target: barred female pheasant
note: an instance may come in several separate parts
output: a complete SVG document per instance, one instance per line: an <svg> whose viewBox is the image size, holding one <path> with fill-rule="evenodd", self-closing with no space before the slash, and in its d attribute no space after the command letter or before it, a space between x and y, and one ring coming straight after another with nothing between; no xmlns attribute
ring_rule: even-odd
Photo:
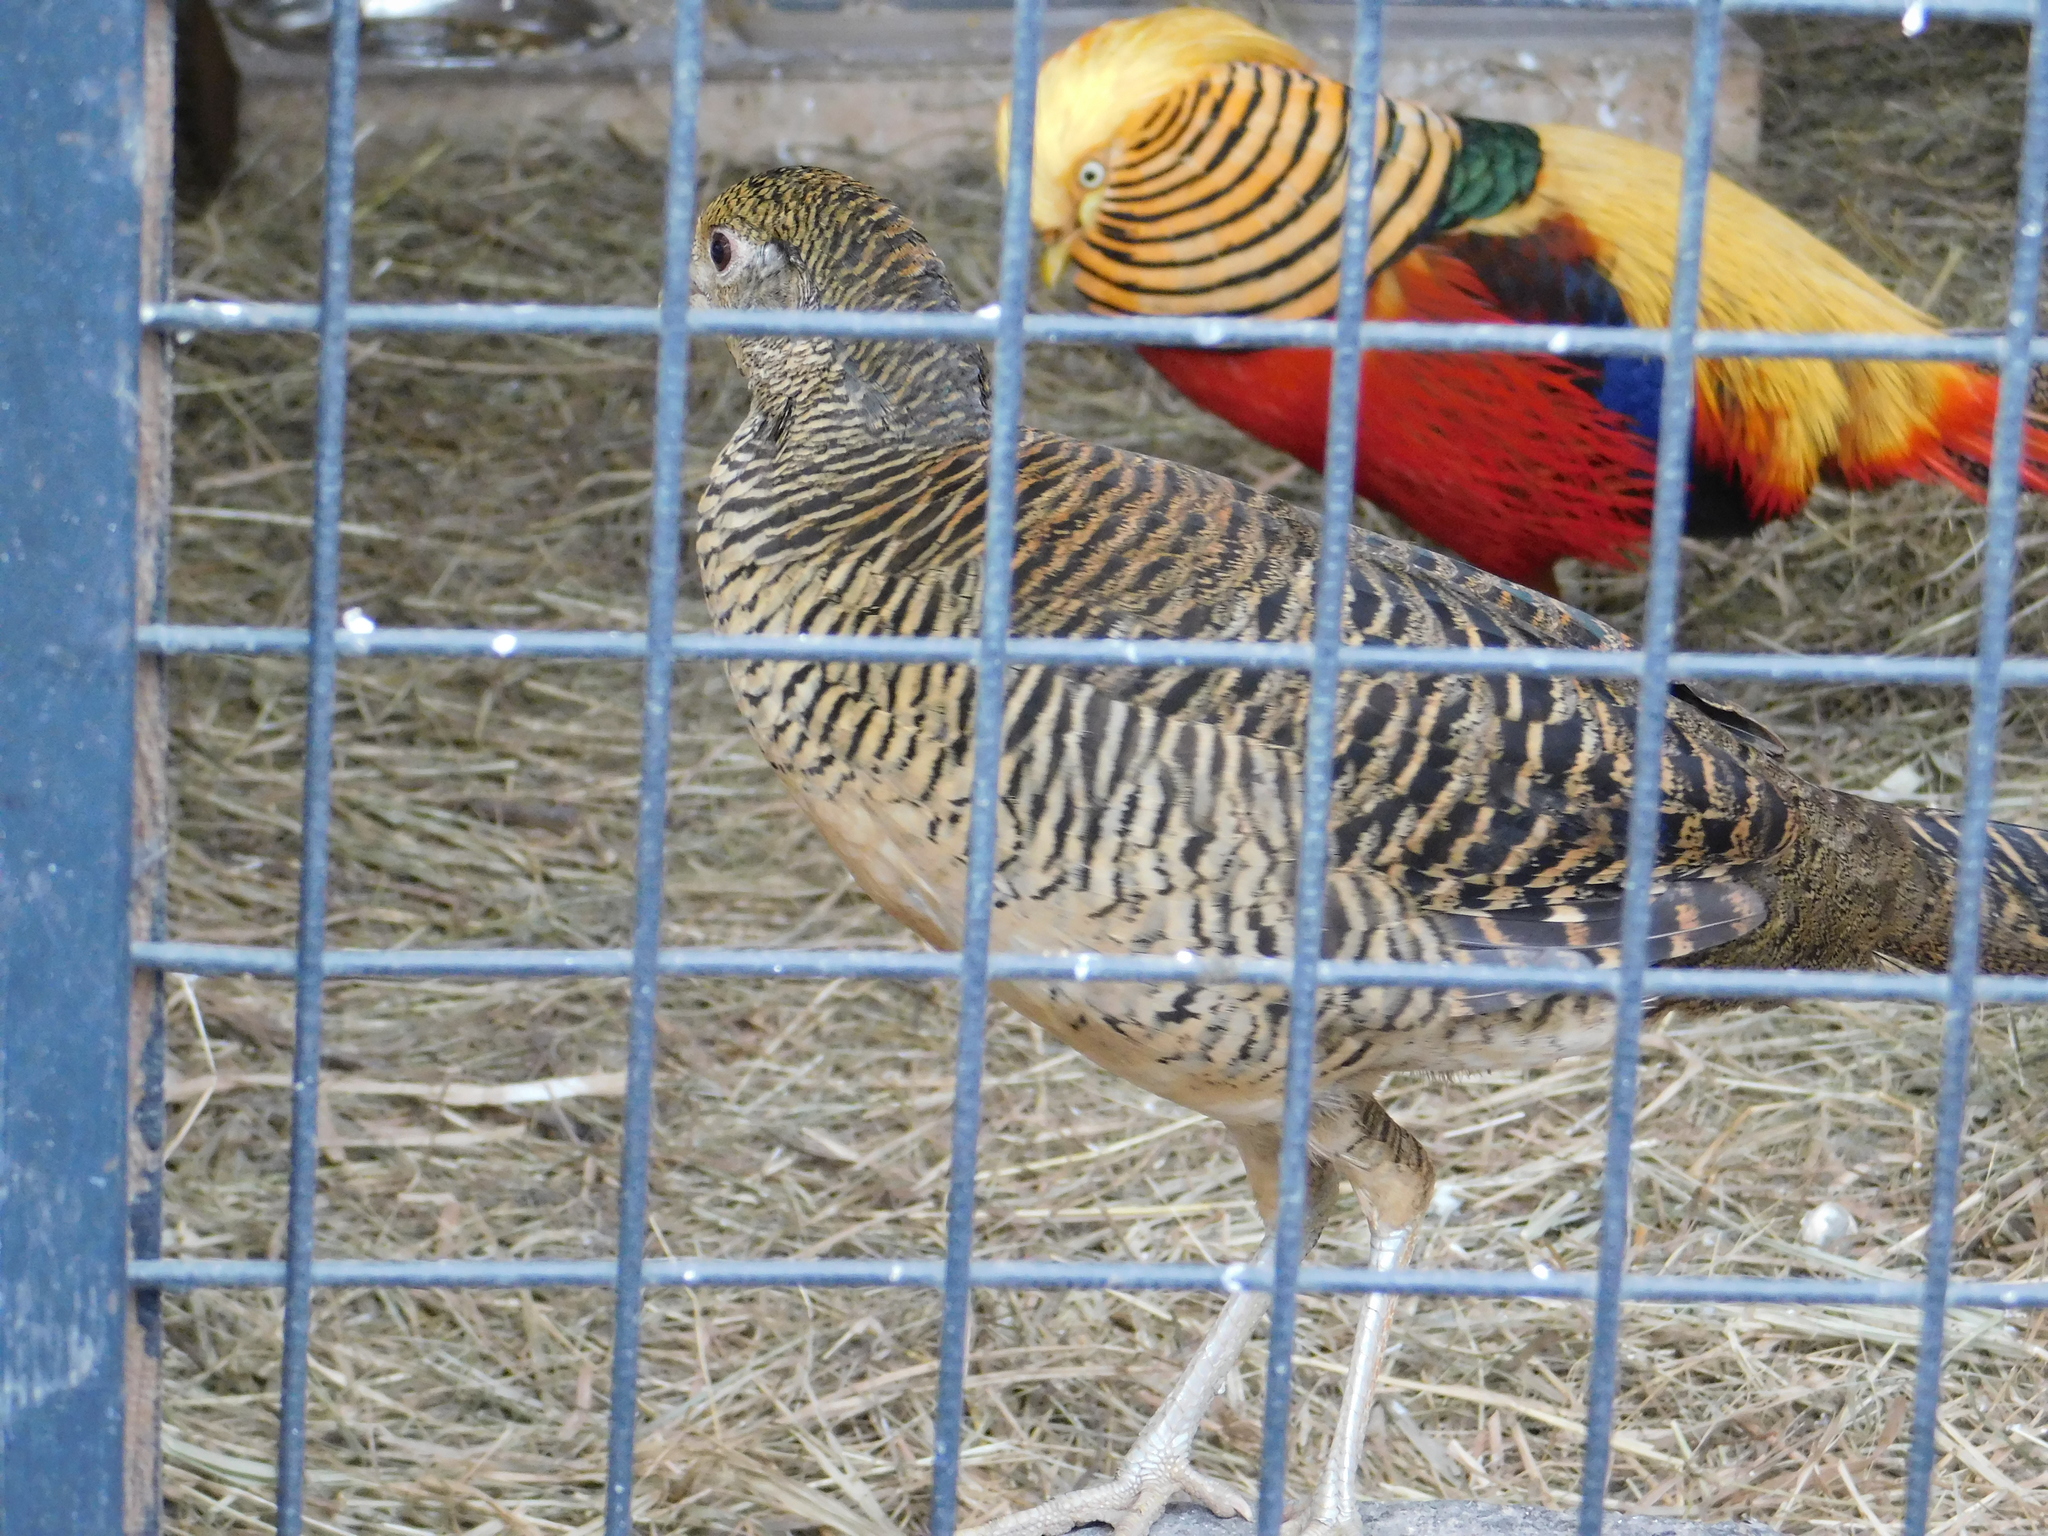
<svg viewBox="0 0 2048 1536"><path fill-rule="evenodd" d="M1098 312L1306 319L1334 312L1350 92L1289 44L1224 11L1186 7L1101 25L1045 62L1040 81L1031 200L1049 283L1071 262L1079 294ZM1373 319L1663 326L1673 285L1680 161L1657 148L1593 130L1464 119L1418 103L1378 101L1368 309ZM1642 547L1652 504L1663 364L1649 358L1376 352L1367 361L1356 489L1475 565L1548 590L1559 557L1623 565ZM1956 363L1715 358L1701 362L1687 531L1729 537L1800 511L1819 479L1858 488L1915 480L1949 483L1982 498L1997 393L1992 374ZM1715 176L1708 202L1701 318L1713 328L1939 334L1939 325L1762 200ZM1140 352L1187 397L1268 444L1320 469L1327 421L1328 352L1308 349L1216 350L1146 347ZM2029 489L2048 490L2048 431L2039 417L2029 426L2023 475Z"/></svg>
<svg viewBox="0 0 2048 1536"><path fill-rule="evenodd" d="M993 942L1008 951L1284 956L1291 950L1306 684L1282 670L1023 666L1006 695ZM1331 957L1558 965L1614 963L1631 777L1634 693L1619 679L1391 674L1350 674L1341 696L1326 948ZM752 411L719 456L700 506L697 545L715 624L731 634L967 636L978 632L990 425L982 353L972 345L754 336L730 343L751 388ZM1956 823L1812 786L1786 769L1767 730L1700 690L1677 688L1660 771L1664 805L1650 954L1737 966L1865 967L1881 954L1925 967L1947 958ZM1117 449L1031 431L1021 443L1013 621L1019 635L1301 641L1310 629L1317 528L1292 507L1216 476ZM762 659L729 664L740 706L766 756L868 893L933 946L957 946L963 910L975 678L967 666ZM1326 989L1319 1006L1310 1229L1319 1231L1349 1181L1374 1225L1377 1263L1396 1265L1433 1185L1430 1158L1373 1097L1388 1072L1532 1067L1606 1045L1614 1022L1607 1000L1484 988ZM1275 1200L1288 1007L1284 989L1216 981L1137 984L1006 982L1004 1000L1111 1072L1226 1125L1269 1219ZM938 259L897 207L838 173L796 166L739 182L704 211L694 250L692 294L712 306L952 312L958 306ZM1351 555L1346 640L1426 647L1619 647L1624 637L1575 610L1433 554L1360 533ZM1113 1481L984 1527L992 1536L1052 1536L1095 1518L1140 1536L1172 1497L1243 1514L1242 1496L1189 1465L1198 1423L1266 1304L1238 1294ZM1985 965L2029 972L2048 962L2048 836L2002 825L1992 839ZM1385 1312L1368 1309L1334 1451L1305 1531L1330 1536L1357 1528L1353 1482Z"/></svg>

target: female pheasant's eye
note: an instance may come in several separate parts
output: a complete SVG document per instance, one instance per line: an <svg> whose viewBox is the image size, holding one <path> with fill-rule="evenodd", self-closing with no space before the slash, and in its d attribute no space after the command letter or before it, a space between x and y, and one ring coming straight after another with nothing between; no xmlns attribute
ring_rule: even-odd
<svg viewBox="0 0 2048 1536"><path fill-rule="evenodd" d="M1106 179L1106 170L1101 162L1092 160L1083 164L1078 173L1078 181L1082 188L1091 190L1101 187Z"/></svg>
<svg viewBox="0 0 2048 1536"><path fill-rule="evenodd" d="M730 267L734 254L732 241L724 231L717 231L711 236L709 244L709 257L716 271L722 274Z"/></svg>

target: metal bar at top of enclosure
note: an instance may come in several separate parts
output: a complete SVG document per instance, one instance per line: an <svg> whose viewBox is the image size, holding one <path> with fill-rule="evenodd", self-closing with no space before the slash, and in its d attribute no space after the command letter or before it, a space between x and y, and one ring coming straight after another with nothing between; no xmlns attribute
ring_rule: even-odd
<svg viewBox="0 0 2048 1536"><path fill-rule="evenodd" d="M660 311L647 307L522 304L364 304L349 307L351 330L403 334L436 332L534 336L646 336L656 333ZM1026 340L1039 344L1225 347L1330 346L1338 333L1334 321L1037 313L1023 319ZM1670 333L1655 328L1367 319L1360 338L1376 349L1663 357ZM2004 337L1967 330L1939 334L1701 330L1695 335L1697 356L1815 357L2000 362L2006 353ZM888 339L994 340L999 323L992 315L865 311L705 310L690 314L689 331L704 336L796 334ZM144 318L153 328L174 333L308 332L317 329L318 307L301 303L194 301L146 305ZM2028 351L2035 363L2048 361L2048 340L2035 338Z"/></svg>
<svg viewBox="0 0 2048 1536"><path fill-rule="evenodd" d="M1959 846L1930 1212L1924 1247L1926 1273L1909 1448L1905 1536L1919 1536L1927 1527L1934 1478L1947 1305L1960 1183L1972 1027L1976 1010L1990 820L2004 692L2002 666L2009 639L2016 565L2021 458L2031 380L2026 348L2036 326L2048 199L2048 0L2039 0L2030 40L2026 100L2011 278L1987 500L1988 514Z"/></svg>
<svg viewBox="0 0 2048 1536"><path fill-rule="evenodd" d="M331 15L317 368L308 668L290 1129L290 1166L276 1486L276 1525L279 1536L299 1536L304 1521L305 1463L319 1148L319 1080L323 1015L323 956L329 890L338 646L334 622L339 618L340 538L349 375L346 313L352 285L357 75L360 61L359 0L334 0Z"/></svg>
<svg viewBox="0 0 2048 1536"><path fill-rule="evenodd" d="M1697 9L1701 0L1387 0L1388 8L1398 10L1475 5L1494 10L1545 9L1610 12L1681 12ZM1756 14L1799 13L1847 17L1898 17L1904 8L1894 0L1728 0L1723 9L1729 13ZM2034 15L2028 0L1937 0L1925 6L1926 15L1952 19L2027 23ZM919 10L1009 9L1013 0L906 0L907 8ZM845 8L849 0L767 0L771 8L799 12L833 12ZM1333 9L1347 0L1313 0ZM1090 0L1073 0L1075 4L1086 5ZM1065 9L1064 2L1049 9Z"/></svg>
<svg viewBox="0 0 2048 1536"><path fill-rule="evenodd" d="M1364 275L1349 262L1333 321L1273 322L1026 314L1032 238L1027 203L1042 0L1017 5L1012 25L1014 123L995 306L970 315L693 311L687 305L703 0L679 0L661 304L654 306L360 304L349 301L358 0L334 7L320 302L132 302L143 331L314 332L320 337L310 629L148 625L135 638L145 655L306 655L308 666L301 919L295 951L169 941L131 946L136 965L296 979L290 1210L285 1260L150 1260L128 1266L134 1287L282 1286L285 1305L276 1528L295 1535L304 1519L307 1382L313 1290L329 1286L596 1286L616 1293L604 1528L613 1536L630 1531L643 1293L648 1286L920 1286L940 1292L942 1317L933 1460L932 1536L952 1536L962 1451L973 1288L1265 1288L1274 1294L1258 1526L1277 1536L1284 1492L1296 1298L1301 1294L1542 1296L1593 1304L1595 1326L1579 1527L1597 1533L1604 1518L1624 1303L1918 1304L1923 1316L1904 1536L1923 1536L1928 1512L1944 1321L1956 1306L2048 1309L2048 1285L1950 1280L1971 1010L1986 1000L2048 1001L2048 978L1976 978L1976 895L1981 891L2002 690L2048 686L2048 658L2006 658L2022 414L2029 361L2048 361L2048 342L2032 335L2048 171L2048 0L1934 0L1926 14L2006 18L2034 24L2013 300L2000 333L1925 337L1724 332L1698 328L1700 250L1724 12L1898 13L1896 0L1548 0L1571 8L1690 10L1695 18L1677 275L1667 328L1537 327L1366 321ZM1638 680L1638 763L1655 758L1672 681L1703 678L1970 686L1973 702L1953 969L1946 975L1689 971L1648 965L1647 923L1657 810L1654 775L1639 775L1632 798L1621 964L1610 972L1322 961L1319 939L1339 686L1344 672L1370 667L1425 672L1611 676ZM1216 964L1196 957L992 953L997 794L1007 668L1024 664L1291 667L1309 675L1297 943L1287 957L1234 963L1232 976L1291 988L1279 1254L1271 1267L975 1261L973 1247L985 1019L991 979L1214 977ZM674 630L690 338L781 333L995 343L981 632L960 641L724 636ZM390 629L363 634L336 625L350 335L363 331L658 339L648 628L632 633ZM1333 347L1328 466L1312 640L1296 645L1012 639L1008 612L1024 358L1027 344ZM1719 655L1673 650L1695 358L1734 356L1960 359L2002 368L1983 615L1975 657ZM1367 349L1535 352L1661 358L1666 376L1644 646L1631 652L1429 652L1341 645L1351 456L1359 451L1360 362ZM394 656L633 663L644 666L633 946L612 951L341 951L324 944L337 671L342 663ZM670 696L675 665L745 657L947 662L975 669L975 724L965 940L958 954L662 947L663 857ZM607 975L629 979L627 1104L621 1141L618 1254L591 1261L316 1260L314 1215L321 990L328 978ZM1374 1272L1304 1263L1305 1130L1318 988L1478 979L1610 995L1619 1016L1596 1273ZM1943 1001L1948 1010L1925 1280L1646 1276L1626 1272L1630 1148L1642 1005L1648 990L1705 997L1838 996ZM663 978L712 975L922 977L959 983L960 1028L944 1255L890 1260L649 1260L644 1256L657 994ZM1350 79L1364 101L1376 85L1381 0L1358 0ZM1373 160L1354 155L1344 249L1363 250Z"/></svg>

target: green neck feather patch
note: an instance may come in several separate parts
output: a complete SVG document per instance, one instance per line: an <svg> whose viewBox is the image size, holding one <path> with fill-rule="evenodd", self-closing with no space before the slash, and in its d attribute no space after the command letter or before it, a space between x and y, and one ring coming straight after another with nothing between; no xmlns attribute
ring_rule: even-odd
<svg viewBox="0 0 2048 1536"><path fill-rule="evenodd" d="M1522 125L1482 119L1457 117L1464 144L1453 162L1431 225L1432 234L1470 221L1489 217L1526 199L1532 193L1542 160L1541 142L1534 130Z"/></svg>

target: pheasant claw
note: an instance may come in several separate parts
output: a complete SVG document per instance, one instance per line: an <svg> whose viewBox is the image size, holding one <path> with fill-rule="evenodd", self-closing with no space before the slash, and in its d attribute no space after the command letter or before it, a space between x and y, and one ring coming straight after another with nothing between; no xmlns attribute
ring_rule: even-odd
<svg viewBox="0 0 2048 1536"><path fill-rule="evenodd" d="M961 1532L958 1536L1060 1536L1083 1525L1099 1522L1112 1526L1115 1536L1145 1536L1170 1503L1192 1499L1220 1517L1252 1520L1251 1506L1238 1491L1192 1467L1191 1452L1198 1430L1228 1372L1233 1369L1270 1300L1263 1291L1241 1291L1232 1296L1110 1482L1062 1495L1038 1506ZM1270 1236L1252 1261L1254 1266L1270 1264L1274 1252Z"/></svg>
<svg viewBox="0 0 2048 1536"><path fill-rule="evenodd" d="M1232 1487L1194 1469L1184 1455L1172 1463L1141 1466L1135 1453L1119 1476L1108 1483L1062 1495L1036 1507L958 1532L958 1536L1059 1536L1095 1522L1111 1526L1115 1536L1145 1536L1170 1504L1192 1500L1221 1518L1253 1519L1249 1502Z"/></svg>

